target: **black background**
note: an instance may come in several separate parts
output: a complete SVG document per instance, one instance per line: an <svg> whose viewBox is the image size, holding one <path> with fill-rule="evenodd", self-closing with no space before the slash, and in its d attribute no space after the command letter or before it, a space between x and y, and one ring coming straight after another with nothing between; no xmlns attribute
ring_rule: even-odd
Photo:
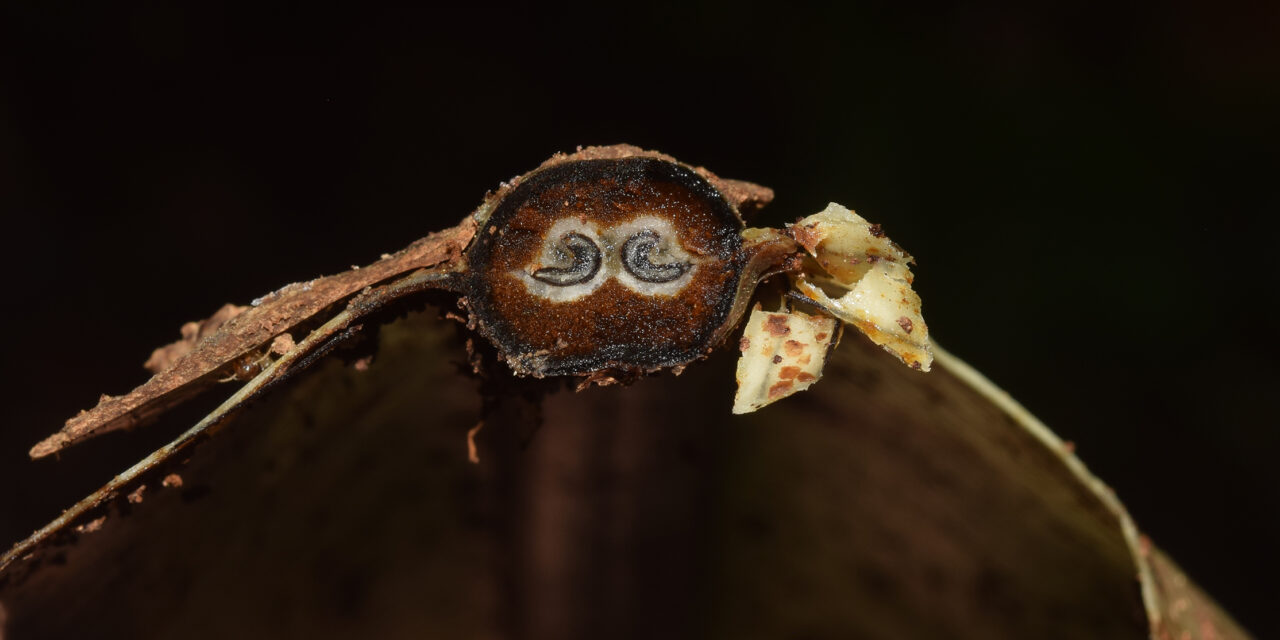
<svg viewBox="0 0 1280 640"><path fill-rule="evenodd" d="M3 418L0 433L0 547L26 535L171 434L154 431L107 437L51 461L29 462L25 450L103 392L122 393L146 378L139 365L152 348L176 338L179 325L289 283L367 263L465 215L497 184L579 144L631 143L777 189L777 200L754 222L772 226L819 210L831 199L860 211L918 258L917 283L934 338L982 371L1078 447L1082 459L1116 490L1144 530L1257 635L1275 637L1280 497L1276 405L1275 218L1280 200L1280 5L1181 2L1157 6L865 3L808 8L725 3L505 8L477 3L400 11L325 7L223 9L125 6L85 10L49 5L0 9L0 187L5 288Z"/></svg>

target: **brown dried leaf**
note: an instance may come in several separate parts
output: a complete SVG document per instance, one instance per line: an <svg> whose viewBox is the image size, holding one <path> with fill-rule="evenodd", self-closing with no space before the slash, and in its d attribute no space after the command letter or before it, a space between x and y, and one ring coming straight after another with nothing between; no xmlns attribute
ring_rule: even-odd
<svg viewBox="0 0 1280 640"><path fill-rule="evenodd" d="M184 325L182 341L157 350L148 361L148 368L158 372L151 379L127 394L118 397L104 396L97 406L70 419L61 430L33 447L30 452L32 459L48 456L82 439L116 430L137 426L212 384L227 366L254 350L272 342L273 350L285 348L284 333L361 290L415 270L457 261L476 230L475 219L467 218L456 227L430 235L397 252L367 266L335 275L288 285L255 301L250 307L225 306L207 321Z"/></svg>

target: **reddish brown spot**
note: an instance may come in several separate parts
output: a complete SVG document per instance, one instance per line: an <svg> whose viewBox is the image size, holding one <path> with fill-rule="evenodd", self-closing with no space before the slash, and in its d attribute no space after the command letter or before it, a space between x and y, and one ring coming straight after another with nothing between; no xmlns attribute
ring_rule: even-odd
<svg viewBox="0 0 1280 640"><path fill-rule="evenodd" d="M740 351L744 352L748 350L750 346L750 339L743 335L739 342L739 347Z"/></svg>
<svg viewBox="0 0 1280 640"><path fill-rule="evenodd" d="M867 259L869 263L874 264L881 260L881 256L877 255L868 255Z"/></svg>
<svg viewBox="0 0 1280 640"><path fill-rule="evenodd" d="M162 479L162 486L168 488L179 488L183 486L183 481L180 475L176 474L169 474Z"/></svg>
<svg viewBox="0 0 1280 640"><path fill-rule="evenodd" d="M897 323L906 333L910 334L913 329L913 324L911 320L905 316L902 316L897 319Z"/></svg>
<svg viewBox="0 0 1280 640"><path fill-rule="evenodd" d="M881 238L885 235L880 224L871 224L868 229L869 233L874 237Z"/></svg>
<svg viewBox="0 0 1280 640"><path fill-rule="evenodd" d="M793 383L789 381L781 381L771 386L768 391L768 396L771 400L787 394L793 386Z"/></svg>
<svg viewBox="0 0 1280 640"><path fill-rule="evenodd" d="M774 355L771 361L775 364L780 364L783 360L782 356L778 355Z"/></svg>
<svg viewBox="0 0 1280 640"><path fill-rule="evenodd" d="M787 317L782 315L772 315L767 318L764 328L771 334L777 336L781 336L790 333Z"/></svg>
<svg viewBox="0 0 1280 640"><path fill-rule="evenodd" d="M779 380L794 380L801 372L800 368L795 366L787 366L780 369L779 376Z"/></svg>
<svg viewBox="0 0 1280 640"><path fill-rule="evenodd" d="M806 372L802 372L796 378L798 382L803 383L807 383L815 381L817 379L816 376Z"/></svg>
<svg viewBox="0 0 1280 640"><path fill-rule="evenodd" d="M828 336L829 335L825 332L821 332L815 335L816 340L821 341L825 340Z"/></svg>
<svg viewBox="0 0 1280 640"><path fill-rule="evenodd" d="M1076 444L1072 441L1062 441L1062 449L1065 453L1072 454L1076 451Z"/></svg>
<svg viewBox="0 0 1280 640"><path fill-rule="evenodd" d="M147 485L139 485L135 490L127 495L128 502L132 504L140 504L143 500L143 495Z"/></svg>
<svg viewBox="0 0 1280 640"><path fill-rule="evenodd" d="M916 370L920 370L922 369L922 365L919 361L915 361L911 363L911 368Z"/></svg>
<svg viewBox="0 0 1280 640"><path fill-rule="evenodd" d="M784 348L788 356L795 357L801 354L804 350L804 346L801 342L794 340L787 340L784 346Z"/></svg>

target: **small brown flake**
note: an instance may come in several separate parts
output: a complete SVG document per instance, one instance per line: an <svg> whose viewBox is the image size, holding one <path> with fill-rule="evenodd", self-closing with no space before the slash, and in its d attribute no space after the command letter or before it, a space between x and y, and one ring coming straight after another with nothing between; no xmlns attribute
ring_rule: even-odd
<svg viewBox="0 0 1280 640"><path fill-rule="evenodd" d="M748 350L750 346L750 339L743 335L739 342L739 347L740 351L744 352Z"/></svg>
<svg viewBox="0 0 1280 640"><path fill-rule="evenodd" d="M482 421L477 423L474 427L468 430L466 438L469 462L475 464L479 464L478 449L475 441L475 437L484 426L484 422Z"/></svg>
<svg viewBox="0 0 1280 640"><path fill-rule="evenodd" d="M906 333L910 334L913 329L913 324L911 320L905 316L902 316L897 319L897 323Z"/></svg>
<svg viewBox="0 0 1280 640"><path fill-rule="evenodd" d="M89 522L76 527L76 531L80 533L91 533L100 530L106 520L106 516L101 516L95 519L94 519Z"/></svg>
<svg viewBox="0 0 1280 640"><path fill-rule="evenodd" d="M795 366L787 366L780 369L779 376L779 380L794 380L801 372L800 368Z"/></svg>
<svg viewBox="0 0 1280 640"><path fill-rule="evenodd" d="M127 496L128 502L132 504L138 504L142 503L146 485L139 485L136 489Z"/></svg>
<svg viewBox="0 0 1280 640"><path fill-rule="evenodd" d="M885 236L885 235L880 224L872 224L868 226L868 231L873 237L881 238Z"/></svg>
<svg viewBox="0 0 1280 640"><path fill-rule="evenodd" d="M166 488L179 488L183 486L183 481L180 475L172 473L163 478L162 482L162 486Z"/></svg>
<svg viewBox="0 0 1280 640"><path fill-rule="evenodd" d="M295 341L289 333L283 333L274 337L269 350L276 355L283 355L292 350L295 346Z"/></svg>
<svg viewBox="0 0 1280 640"><path fill-rule="evenodd" d="M367 371L372 363L373 356L369 355L358 359L351 365L358 371Z"/></svg>
<svg viewBox="0 0 1280 640"><path fill-rule="evenodd" d="M778 355L774 355L771 361L775 364L780 364L783 360L782 356Z"/></svg>
<svg viewBox="0 0 1280 640"><path fill-rule="evenodd" d="M802 372L797 376L796 380L801 383L809 383L814 381L817 379L816 376L806 372Z"/></svg>

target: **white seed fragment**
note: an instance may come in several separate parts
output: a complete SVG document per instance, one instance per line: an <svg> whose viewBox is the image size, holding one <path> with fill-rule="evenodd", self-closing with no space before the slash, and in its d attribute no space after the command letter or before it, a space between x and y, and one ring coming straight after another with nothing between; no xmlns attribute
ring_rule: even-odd
<svg viewBox="0 0 1280 640"><path fill-rule="evenodd" d="M821 315L809 315L798 311L764 312L758 307L752 310L739 344L742 351L738 362L736 376L738 387L733 408L735 414L748 413L809 387L819 379L828 353L837 336L838 324L834 318Z"/></svg>
<svg viewBox="0 0 1280 640"><path fill-rule="evenodd" d="M913 276L908 266L913 259L883 235L878 225L873 225L843 206L831 202L825 210L800 221L791 230L795 238L813 257L820 269L809 269L796 276L793 282L795 290L815 305L840 319L853 325L875 342L913 368L928 372L933 361L927 327L921 315L921 300L911 287Z"/></svg>

